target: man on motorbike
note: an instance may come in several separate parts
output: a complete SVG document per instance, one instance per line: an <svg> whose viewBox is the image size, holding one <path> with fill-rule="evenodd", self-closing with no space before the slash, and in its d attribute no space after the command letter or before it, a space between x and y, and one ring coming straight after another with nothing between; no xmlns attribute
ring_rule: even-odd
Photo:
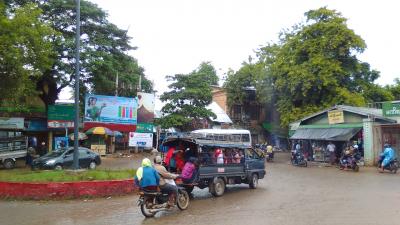
<svg viewBox="0 0 400 225"><path fill-rule="evenodd" d="M142 189L148 191L157 191L157 188L159 184L160 178L157 171L152 167L151 162L148 158L144 158L142 161L142 166L137 169L136 175L134 179L136 184Z"/></svg>
<svg viewBox="0 0 400 225"><path fill-rule="evenodd" d="M162 159L159 155L154 158L154 167L160 176L160 183L159 181L160 188L162 193L164 193L168 194L169 198L168 205L171 207L175 205L176 198L178 191L178 190L177 186L172 183L174 183L172 179L176 179L179 175L174 174L167 171L165 167L162 164Z"/></svg>
<svg viewBox="0 0 400 225"><path fill-rule="evenodd" d="M387 143L384 145L384 149L381 154L381 156L380 154L382 160L380 170L380 172L383 172L385 167L395 158L395 153L393 148L391 148L391 145Z"/></svg>

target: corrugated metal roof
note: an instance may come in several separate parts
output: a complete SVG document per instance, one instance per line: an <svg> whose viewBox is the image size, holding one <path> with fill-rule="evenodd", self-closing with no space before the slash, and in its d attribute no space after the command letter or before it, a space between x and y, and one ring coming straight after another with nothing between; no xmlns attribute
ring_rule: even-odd
<svg viewBox="0 0 400 225"><path fill-rule="evenodd" d="M231 124L233 123L232 121L222 108L215 102L213 102L209 105L205 107L210 110L218 117L214 118L216 119L210 118L213 122L223 123L227 123Z"/></svg>

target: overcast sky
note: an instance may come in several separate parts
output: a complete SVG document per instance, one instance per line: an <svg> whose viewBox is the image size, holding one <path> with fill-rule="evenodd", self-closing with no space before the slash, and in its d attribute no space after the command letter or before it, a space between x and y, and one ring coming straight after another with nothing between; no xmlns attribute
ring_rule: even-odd
<svg viewBox="0 0 400 225"><path fill-rule="evenodd" d="M258 48L268 42L277 41L278 33L283 29L288 28L304 19L304 12L324 6L341 12L348 20L348 26L352 29L366 41L367 49L359 58L369 63L375 69L381 72L381 77L377 82L381 84L391 84L394 78L400 77L399 55L400 49L400 31L399 27L400 17L400 2L393 0L358 1L340 0L224 0L90 0L108 12L110 21L123 29L129 28L128 34L133 37L132 44L139 49L131 53L145 69L146 76L153 81L159 95L167 89L167 84L164 79L165 75L172 75L178 73L188 73L193 70L203 61L211 61L221 78L229 68L237 70L246 59Z"/></svg>

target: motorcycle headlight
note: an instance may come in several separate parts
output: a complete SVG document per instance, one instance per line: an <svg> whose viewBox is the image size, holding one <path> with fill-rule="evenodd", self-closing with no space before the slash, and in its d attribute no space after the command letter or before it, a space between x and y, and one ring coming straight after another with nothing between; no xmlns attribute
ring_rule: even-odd
<svg viewBox="0 0 400 225"><path fill-rule="evenodd" d="M49 159L46 163L47 165L51 165L55 163L56 161L56 159L51 159L50 161Z"/></svg>

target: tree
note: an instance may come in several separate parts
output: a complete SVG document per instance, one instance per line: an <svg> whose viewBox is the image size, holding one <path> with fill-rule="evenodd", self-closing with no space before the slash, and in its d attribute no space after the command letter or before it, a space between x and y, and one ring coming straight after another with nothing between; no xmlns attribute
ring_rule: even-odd
<svg viewBox="0 0 400 225"><path fill-rule="evenodd" d="M173 76L167 76L168 81L172 82L168 87L172 90L162 94L160 98L162 102L167 102L165 106L161 110L164 116L164 117L155 121L163 128L167 128L174 127L179 128L182 130L190 130L197 121L203 119L207 119L211 117L215 118L215 114L211 110L204 108L212 102L211 86L215 80L213 79L208 79L211 75L205 72L204 68L208 69L205 71L215 71L214 69L210 70L209 64L201 64L197 70L195 70L189 74L176 74ZM206 80L205 77L209 77Z"/></svg>
<svg viewBox="0 0 400 225"><path fill-rule="evenodd" d="M249 98L249 93L246 88L252 87L256 90L255 94L256 94L255 102L256 102L262 105L267 103L271 101L272 94L273 90L272 85L272 80L270 75L265 67L265 64L261 62L254 63L248 62L244 62L241 68L237 71L228 71L227 77L223 87L227 90L228 104L230 106L237 104L244 105Z"/></svg>
<svg viewBox="0 0 400 225"><path fill-rule="evenodd" d="M377 71L370 70L369 64L358 60L357 55L365 50L366 46L364 40L346 25L346 19L339 13L324 7L316 10L311 10L305 13L306 21L296 25L290 30L283 32L280 37L280 43L276 45L270 45L261 49L260 54L270 61L269 68L273 78L275 91L277 92L277 108L281 115L281 125L286 126L290 123L312 113L337 104L346 104L360 106L366 103L365 93L379 76Z"/></svg>
<svg viewBox="0 0 400 225"><path fill-rule="evenodd" d="M40 21L41 11L35 4L31 3L19 8L12 12L8 11L5 4L0 1L0 75L1 79L0 86L0 105L6 105L16 107L25 107L27 102L26 98L35 94L37 94L35 90L35 84L44 71L49 70L54 62L53 58L55 54L52 47L52 43L49 37L57 37L57 33L47 24Z"/></svg>
<svg viewBox="0 0 400 225"><path fill-rule="evenodd" d="M137 48L130 45L131 38L127 35L127 31L119 28L108 21L106 12L93 3L86 0L81 0L81 81L85 92L90 90L94 87L92 91L98 93L113 94L116 92L109 90L115 87L115 80L117 74L121 76L121 81L128 87L136 87L139 74L143 75L143 69L138 66L136 60L132 57L128 56L128 52ZM56 59L50 68L44 72L37 83L37 90L41 92L40 96L46 105L54 103L63 88L74 85L75 55L75 31L76 27L75 0L54 0L50 1L34 0L5 0L11 10L29 2L35 2L43 11L41 20L51 25L52 28L60 33L61 37L51 36L50 40L53 44L53 49L57 52ZM150 82L143 77L144 82L147 89L152 89ZM120 92L124 95L135 93L125 89ZM79 98L83 99L84 91Z"/></svg>
<svg viewBox="0 0 400 225"><path fill-rule="evenodd" d="M400 100L400 79L398 78L396 78L393 85L388 85L384 88L387 90L389 90L393 97L393 100Z"/></svg>

